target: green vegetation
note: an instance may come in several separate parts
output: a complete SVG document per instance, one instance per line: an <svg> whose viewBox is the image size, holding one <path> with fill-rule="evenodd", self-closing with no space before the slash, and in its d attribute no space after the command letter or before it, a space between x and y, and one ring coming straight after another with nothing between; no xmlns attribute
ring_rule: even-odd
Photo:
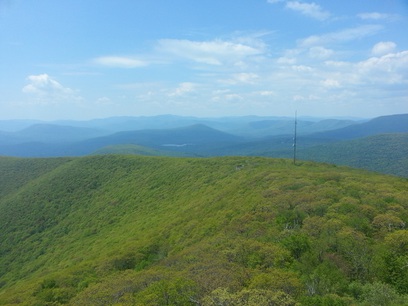
<svg viewBox="0 0 408 306"><path fill-rule="evenodd" d="M366 169L383 173L396 175L404 177L408 177L408 133L397 133L393 134L382 134L358 139L327 144L303 149L298 154L304 159L308 159L316 161L334 163L340 165L346 165Z"/></svg>
<svg viewBox="0 0 408 306"><path fill-rule="evenodd" d="M290 160L252 157L187 158L106 155L66 159L20 159L0 158L2 187L0 195L0 305L291 305L408 305L408 229L408 180L359 170L309 162L300 162L295 166Z"/></svg>
<svg viewBox="0 0 408 306"><path fill-rule="evenodd" d="M125 145L115 145L107 146L97 150L92 154L94 155L113 154L124 154L128 155L129 154L149 156L169 156L176 155L172 152L169 152L161 151L142 146L132 144L129 144Z"/></svg>
<svg viewBox="0 0 408 306"><path fill-rule="evenodd" d="M56 158L52 159L48 158L28 159L23 159L11 157L4 157L0 156L0 200L7 194L17 190L31 181L44 174L53 170L64 163L70 160L69 158Z"/></svg>

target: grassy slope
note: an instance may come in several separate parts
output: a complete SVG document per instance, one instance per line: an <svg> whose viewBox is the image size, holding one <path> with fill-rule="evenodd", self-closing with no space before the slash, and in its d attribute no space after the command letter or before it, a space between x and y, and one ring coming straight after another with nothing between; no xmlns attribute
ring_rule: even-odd
<svg viewBox="0 0 408 306"><path fill-rule="evenodd" d="M207 302L213 297L232 299L246 290L275 299L284 298L288 301L310 301L313 305L315 297L332 298L346 303L355 296L363 300L364 283L388 282L385 261L392 235L408 236L401 224L408 222L408 181L345 168L306 162L294 167L289 160L241 157L191 159L110 155L79 158L39 172L17 190L0 199L0 304L55 305L68 302L75 305L128 304L163 305L163 295L169 304L190 305L192 300ZM400 283L389 282L389 290L404 293L404 274ZM311 285L318 295L307 297ZM36 164L42 160L23 160L27 163ZM388 222L380 223L384 214ZM8 164L8 160L0 160L0 164Z"/></svg>
<svg viewBox="0 0 408 306"><path fill-rule="evenodd" d="M171 156L172 152L161 151L142 146L131 144L128 144L124 145L117 145L107 146L97 150L91 154L94 154L92 155L114 154L118 154L127 155L132 154L136 155L153 156Z"/></svg>

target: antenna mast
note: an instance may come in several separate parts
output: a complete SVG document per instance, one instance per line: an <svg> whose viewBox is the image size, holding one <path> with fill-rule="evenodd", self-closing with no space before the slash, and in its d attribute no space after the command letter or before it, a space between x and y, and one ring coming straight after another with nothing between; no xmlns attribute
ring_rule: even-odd
<svg viewBox="0 0 408 306"><path fill-rule="evenodd" d="M296 164L296 153L297 137L297 111L295 111L295 123L294 130L293 147L294 151L293 152L293 162L295 166Z"/></svg>

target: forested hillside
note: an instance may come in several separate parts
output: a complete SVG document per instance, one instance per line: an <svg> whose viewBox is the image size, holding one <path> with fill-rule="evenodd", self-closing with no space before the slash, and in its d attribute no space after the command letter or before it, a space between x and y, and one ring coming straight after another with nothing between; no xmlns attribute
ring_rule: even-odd
<svg viewBox="0 0 408 306"><path fill-rule="evenodd" d="M323 162L328 162L340 165L345 165L372 170L378 172L396 175L408 178L408 133L396 133L392 134L383 134L351 140L310 147L299 150L300 158Z"/></svg>
<svg viewBox="0 0 408 306"><path fill-rule="evenodd" d="M408 229L408 180L359 170L309 162L300 162L295 166L290 160L253 157L184 158L107 155L64 159L20 159L0 158L0 176L3 185L0 195L0 305L326 305L408 305Z"/></svg>

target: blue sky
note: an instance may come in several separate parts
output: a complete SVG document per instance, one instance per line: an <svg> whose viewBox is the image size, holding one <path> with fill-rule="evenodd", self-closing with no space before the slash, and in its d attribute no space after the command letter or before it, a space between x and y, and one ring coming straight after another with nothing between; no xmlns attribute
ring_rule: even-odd
<svg viewBox="0 0 408 306"><path fill-rule="evenodd" d="M85 119L127 115L132 116L168 114L208 117L250 115L292 116L296 109L299 115L369 117L408 112L408 1L398 0L293 1L289 0L155 0L35 0L0 0L0 119Z"/></svg>

